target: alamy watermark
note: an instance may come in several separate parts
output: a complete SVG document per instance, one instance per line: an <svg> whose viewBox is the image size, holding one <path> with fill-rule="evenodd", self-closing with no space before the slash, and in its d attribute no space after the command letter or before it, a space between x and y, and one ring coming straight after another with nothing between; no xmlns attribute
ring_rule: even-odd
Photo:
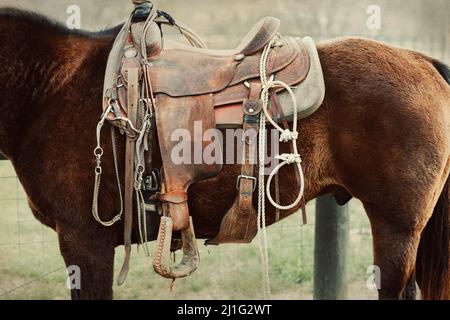
<svg viewBox="0 0 450 320"><path fill-rule="evenodd" d="M69 29L81 29L81 8L77 5L71 5L67 7L66 12L69 15L66 21L66 24Z"/></svg>
<svg viewBox="0 0 450 320"><path fill-rule="evenodd" d="M380 30L381 28L381 10L380 6L376 5L369 5L367 9L367 13L369 16L366 21L366 25L369 30Z"/></svg>
<svg viewBox="0 0 450 320"><path fill-rule="evenodd" d="M366 284L368 289L371 290L380 290L381 288L381 270L379 266L375 265L371 265L367 267L366 273L371 275L367 278Z"/></svg>
<svg viewBox="0 0 450 320"><path fill-rule="evenodd" d="M66 281L66 285L68 289L72 290L75 289L80 290L81 288L81 270L79 266L77 265L71 265L67 267L68 277Z"/></svg>
<svg viewBox="0 0 450 320"><path fill-rule="evenodd" d="M171 135L171 141L175 143L171 151L171 159L173 163L178 165L185 164L192 164L196 165L205 164L244 164L244 159L245 151L248 147L248 157L247 162L253 164L258 164L258 138L259 140L258 132L254 129L249 129L245 131L242 129L226 129L222 131L215 128L203 129L202 121L195 121L193 130L189 130L182 128L174 130ZM265 169L268 175L280 162L274 157L279 154L279 131L275 129L271 129L266 131L266 153L264 156Z"/></svg>

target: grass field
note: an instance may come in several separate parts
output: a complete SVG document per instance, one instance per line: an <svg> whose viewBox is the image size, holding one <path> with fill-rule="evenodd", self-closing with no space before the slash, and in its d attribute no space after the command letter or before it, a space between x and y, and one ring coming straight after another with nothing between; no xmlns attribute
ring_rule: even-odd
<svg viewBox="0 0 450 320"><path fill-rule="evenodd" d="M55 233L35 220L27 206L26 197L9 162L4 161L0 163L0 299L68 299L70 295L66 285L66 272L59 251ZM173 291L169 290L170 281L161 278L152 271L151 258L145 257L142 251L133 250L131 268L127 281L123 286L114 288L116 299L262 299L261 284L261 265L256 238L251 245L229 245L205 248L199 241L201 258L199 270L190 277L176 281ZM302 227L298 213L268 229L271 286L273 299L311 299L313 290L314 208L314 203L308 205L308 225ZM376 292L366 289L367 267L372 264L371 234L367 219L360 203L352 200L350 207L350 234L347 285L348 283L348 299L376 299ZM121 265L123 247L116 249L116 275ZM154 245L150 245L152 253Z"/></svg>

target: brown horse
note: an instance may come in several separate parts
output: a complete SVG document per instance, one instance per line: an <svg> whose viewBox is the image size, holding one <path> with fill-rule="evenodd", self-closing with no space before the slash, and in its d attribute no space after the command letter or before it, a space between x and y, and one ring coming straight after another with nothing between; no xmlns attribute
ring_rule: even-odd
<svg viewBox="0 0 450 320"><path fill-rule="evenodd" d="M397 300L411 276L415 273L424 299L450 299L449 241L450 101L449 71L444 65L419 53L390 46L370 40L350 38L318 44L318 48L326 82L327 93L323 105L314 115L299 121L300 138L298 146L305 168L307 201L331 192L341 204L354 197L362 201L371 222L373 236L374 262L381 270L380 298ZM102 85L107 58L118 28L98 33L71 31L38 15L4 8L0 13L0 111L0 151L11 161L28 196L30 206L37 219L57 232L62 255L67 265L78 265L81 269L81 290L72 290L72 298L112 298L114 248L123 242L123 224L105 228L95 222L91 214L91 206L94 176L92 151L95 145L95 128L101 112ZM216 235L223 216L236 196L235 181L240 169L239 165L226 165L217 177L193 185L189 192L189 208L196 222L196 233L200 239ZM105 167L102 194L99 205L102 212L114 213L119 200L114 186L114 172L111 167ZM293 201L297 194L291 187L296 177L290 169L280 171L281 203ZM111 140L104 134L105 163L112 163ZM274 223L275 211L272 207L267 213L268 224ZM293 214L298 207L283 213L283 217ZM124 141L120 140L120 153L124 152Z"/></svg>

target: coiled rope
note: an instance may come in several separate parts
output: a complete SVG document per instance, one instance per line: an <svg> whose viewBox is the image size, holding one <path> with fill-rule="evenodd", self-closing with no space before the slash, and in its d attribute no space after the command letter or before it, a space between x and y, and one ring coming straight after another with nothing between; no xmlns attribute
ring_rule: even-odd
<svg viewBox="0 0 450 320"><path fill-rule="evenodd" d="M301 165L301 158L297 148L296 142L298 138L297 123L297 103L295 95L292 89L285 83L278 80L274 80L274 76L267 77L267 64L269 60L270 51L278 39L274 37L269 44L265 47L261 56L260 65L260 74L262 87L261 98L263 105L263 113L260 117L259 146L258 212L258 234L260 246L260 252L263 265L263 290L265 299L270 298L269 264L265 216L265 199L266 193L269 201L274 207L283 210L291 209L300 203L304 190L304 177ZM273 200L270 190L272 180L282 167L289 164L295 164L300 176L299 189L298 195L295 201L288 205L281 205ZM292 130L281 128L272 118L268 110L270 90L274 88L280 88L284 88L290 95L293 105L293 123ZM280 133L280 142L287 142L291 141L293 153L287 154L276 155L275 158L281 161L271 172L268 177L266 186L264 182L265 178L266 132L266 118ZM276 94L274 90L272 94Z"/></svg>

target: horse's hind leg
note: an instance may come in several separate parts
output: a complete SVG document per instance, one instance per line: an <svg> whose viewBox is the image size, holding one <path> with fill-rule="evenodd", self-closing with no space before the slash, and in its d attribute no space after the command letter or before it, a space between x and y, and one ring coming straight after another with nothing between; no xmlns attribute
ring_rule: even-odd
<svg viewBox="0 0 450 320"><path fill-rule="evenodd" d="M381 284L378 296L382 299L399 299L408 282L414 274L418 249L422 233L435 208L448 173L448 163L437 173L430 173L426 176L419 176L423 180L400 177L385 188L378 188L369 194L373 201L363 200L364 206L369 217L372 229L374 257L374 263L380 268Z"/></svg>
<svg viewBox="0 0 450 320"><path fill-rule="evenodd" d="M112 299L113 293L112 289L113 281L114 257L114 246L106 240L101 237L90 237L73 232L61 230L61 228L57 227L60 249L62 255L67 267L72 266L79 267L80 275L81 279L79 288L75 287L71 289L71 298L74 300L83 299L81 300L92 299ZM75 280L73 284L78 284Z"/></svg>
<svg viewBox="0 0 450 320"><path fill-rule="evenodd" d="M373 240L374 263L379 269L380 275L379 299L400 299L401 295L414 271L417 251L420 238L420 230L413 227L408 227L408 222L403 225L401 221L396 221L394 217L402 216L400 213L391 211L391 215L394 219L390 220L386 219L384 214L377 213L370 207L365 207L371 221Z"/></svg>

